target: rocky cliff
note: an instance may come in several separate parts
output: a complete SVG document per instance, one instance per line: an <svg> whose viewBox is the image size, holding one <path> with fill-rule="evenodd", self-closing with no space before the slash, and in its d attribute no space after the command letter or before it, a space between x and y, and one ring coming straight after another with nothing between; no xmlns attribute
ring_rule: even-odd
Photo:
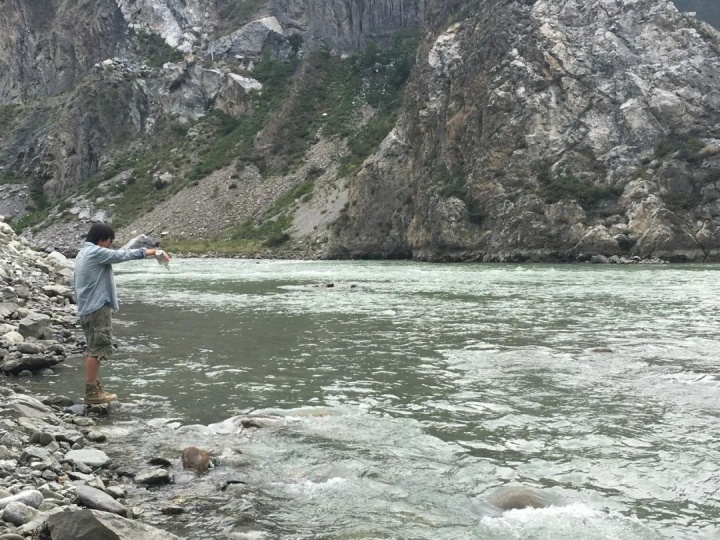
<svg viewBox="0 0 720 540"><path fill-rule="evenodd" d="M351 182L349 207L335 228L332 246L339 257L412 257L425 260L584 260L593 255L654 257L687 261L720 259L718 192L720 176L720 96L716 82L720 74L719 35L710 26L679 13L669 1L643 0L558 1L540 0L533 2L477 2L443 21L427 36L418 53L419 61L408 88L405 112L380 149Z"/></svg>
<svg viewBox="0 0 720 540"><path fill-rule="evenodd" d="M14 215L39 244L56 246L61 236L73 244L91 220L110 220L127 232L162 233L178 247L290 256L395 257L429 260L585 260L592 257L661 258L683 262L720 259L720 91L720 37L715 29L690 14L681 14L669 0L350 0L133 0L109 2L11 0L0 5L0 183L8 184L0 201L10 215L30 199L30 211Z"/></svg>

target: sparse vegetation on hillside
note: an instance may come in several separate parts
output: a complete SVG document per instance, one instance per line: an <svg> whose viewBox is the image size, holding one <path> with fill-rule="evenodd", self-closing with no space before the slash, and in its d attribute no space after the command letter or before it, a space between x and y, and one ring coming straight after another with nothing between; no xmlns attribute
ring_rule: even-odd
<svg viewBox="0 0 720 540"><path fill-rule="evenodd" d="M217 3L221 6L218 12L219 18L218 26L216 34L219 37L226 34L231 33L252 20L264 3L263 0L222 0Z"/></svg>
<svg viewBox="0 0 720 540"><path fill-rule="evenodd" d="M700 139L694 136L686 134L671 133L659 144L656 150L656 158L665 158L671 156L686 161L692 162L701 161L703 157L698 154L704 145Z"/></svg>
<svg viewBox="0 0 720 540"><path fill-rule="evenodd" d="M258 222L252 219L247 221L234 231L231 236L232 240L241 240L255 248L260 247L276 247L291 239L285 231L290 225L292 220L292 204L312 193L314 186L314 180L309 180L290 190L278 199L263 215Z"/></svg>
<svg viewBox="0 0 720 540"><path fill-rule="evenodd" d="M139 32L137 35L137 51L141 58L145 60L147 66L155 68L159 68L168 62L177 62L183 59L182 53L167 44L163 38L157 34L145 32Z"/></svg>
<svg viewBox="0 0 720 540"><path fill-rule="evenodd" d="M546 202L551 204L564 200L575 200L584 210L592 210L601 200L615 200L621 195L622 190L606 186L600 186L573 176L564 174L557 175L552 173L549 167L544 165L539 167L538 176L539 185L537 192Z"/></svg>
<svg viewBox="0 0 720 540"><path fill-rule="evenodd" d="M156 133L141 144L132 145L133 150L118 157L84 184L84 195L91 200L102 198L98 205L112 207L114 227L122 227L190 185L196 184L214 171L236 163L239 169L246 163L255 163L263 170L263 164L255 147L258 133L270 124L277 128L271 132L278 172L291 171L312 143L319 129L327 136L337 136L348 140L350 155L343 165L343 174L349 174L373 151L392 128L402 100L402 93L413 63L416 41L414 36L398 34L390 48L371 46L361 54L345 58L332 56L328 50L315 51L306 56L302 79L297 76L302 60L298 55L285 59L275 57L270 49L266 50L250 75L264 85L262 91L249 93L246 114L234 118L216 109L192 126L161 120L156 127ZM230 240L251 248L279 246L288 240L285 230L292 220L291 203L299 197L310 198L315 178L309 179L280 198L270 210L257 220L243 224L234 231ZM128 103L132 81L122 79L102 95L89 88L73 106L97 112L98 123L117 126L109 140L127 139L124 127L130 107L113 107L119 103ZM153 63L159 65L169 60L164 42L146 37L140 40L145 56L155 58ZM106 182L121 172L127 172L115 185L108 186ZM369 110L373 115L369 122L362 124ZM38 212L32 219L33 224L40 216Z"/></svg>
<svg viewBox="0 0 720 540"><path fill-rule="evenodd" d="M326 136L337 136L348 140L350 154L342 164L341 176L354 172L365 157L371 154L395 124L397 114L402 102L402 94L413 65L417 40L414 34L398 33L389 47L382 47L372 44L361 54L343 58L331 55L328 49L317 50L309 54L297 85L279 116L274 119L271 154L272 163L285 169L290 168L314 141L319 129ZM364 123L363 115L368 113L368 106L374 111L373 117Z"/></svg>
<svg viewBox="0 0 720 540"><path fill-rule="evenodd" d="M297 67L298 59L282 60L275 58L268 51L259 63L253 75L265 85L266 90L251 96L248 115L236 118L215 110L197 123L190 133L188 126L175 123L160 124L156 134L148 139L142 147L143 151L118 157L113 163L98 173L86 183L86 189L90 197L99 195L98 185L108 180L120 172L131 170L132 174L125 184L117 186L118 197L112 201L115 216L113 225L120 227L152 209L159 202L169 198L191 183L197 182L214 171L229 165L234 161L251 161L253 157L253 142L256 135L266 122L269 114L279 107L290 88L290 81ZM157 174L168 173L174 176L173 182L166 187L157 182Z"/></svg>
<svg viewBox="0 0 720 540"><path fill-rule="evenodd" d="M450 171L444 164L440 164L433 172L433 180L439 187L439 195L445 198L453 197L462 201L465 205L468 221L476 225L481 225L486 216L480 205L467 189L466 184L466 176L461 170Z"/></svg>

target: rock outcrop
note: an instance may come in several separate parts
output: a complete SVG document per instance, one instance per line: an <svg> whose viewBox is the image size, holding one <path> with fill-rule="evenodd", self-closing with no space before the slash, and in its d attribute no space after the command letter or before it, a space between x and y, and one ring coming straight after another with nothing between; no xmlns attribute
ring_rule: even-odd
<svg viewBox="0 0 720 540"><path fill-rule="evenodd" d="M476 3L467 15L454 6L435 7L447 16L438 22L438 31L428 34L419 52L419 62L406 93L406 109L395 128L351 184L349 208L335 229L334 246L338 257L412 257L423 260L574 260L592 254L655 257L678 261L718 260L717 182L720 178L720 94L714 81L720 74L720 35L708 25L678 12L669 0L597 0L592 2L541 0L536 2Z"/></svg>

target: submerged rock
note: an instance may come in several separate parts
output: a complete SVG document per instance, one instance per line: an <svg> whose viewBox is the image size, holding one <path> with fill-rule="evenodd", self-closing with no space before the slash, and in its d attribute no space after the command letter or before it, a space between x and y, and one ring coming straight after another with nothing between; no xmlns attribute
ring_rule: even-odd
<svg viewBox="0 0 720 540"><path fill-rule="evenodd" d="M538 490L528 486L516 485L504 486L496 490L488 496L488 501L494 506L502 510L510 510L528 508L546 508L552 504L546 494Z"/></svg>

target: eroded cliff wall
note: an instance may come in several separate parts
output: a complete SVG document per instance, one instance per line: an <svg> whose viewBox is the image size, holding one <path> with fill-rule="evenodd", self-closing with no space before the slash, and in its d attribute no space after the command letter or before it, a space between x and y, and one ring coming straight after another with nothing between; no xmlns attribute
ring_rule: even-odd
<svg viewBox="0 0 720 540"><path fill-rule="evenodd" d="M405 112L392 133L351 183L349 208L335 229L334 250L339 257L411 257L430 260L581 260L590 255L632 255L680 260L715 260L719 259L720 99L717 83L720 73L719 34L697 19L680 14L669 0L539 0L535 2L479 1L437 21L442 29L429 33L418 54L418 64L407 91Z"/></svg>

